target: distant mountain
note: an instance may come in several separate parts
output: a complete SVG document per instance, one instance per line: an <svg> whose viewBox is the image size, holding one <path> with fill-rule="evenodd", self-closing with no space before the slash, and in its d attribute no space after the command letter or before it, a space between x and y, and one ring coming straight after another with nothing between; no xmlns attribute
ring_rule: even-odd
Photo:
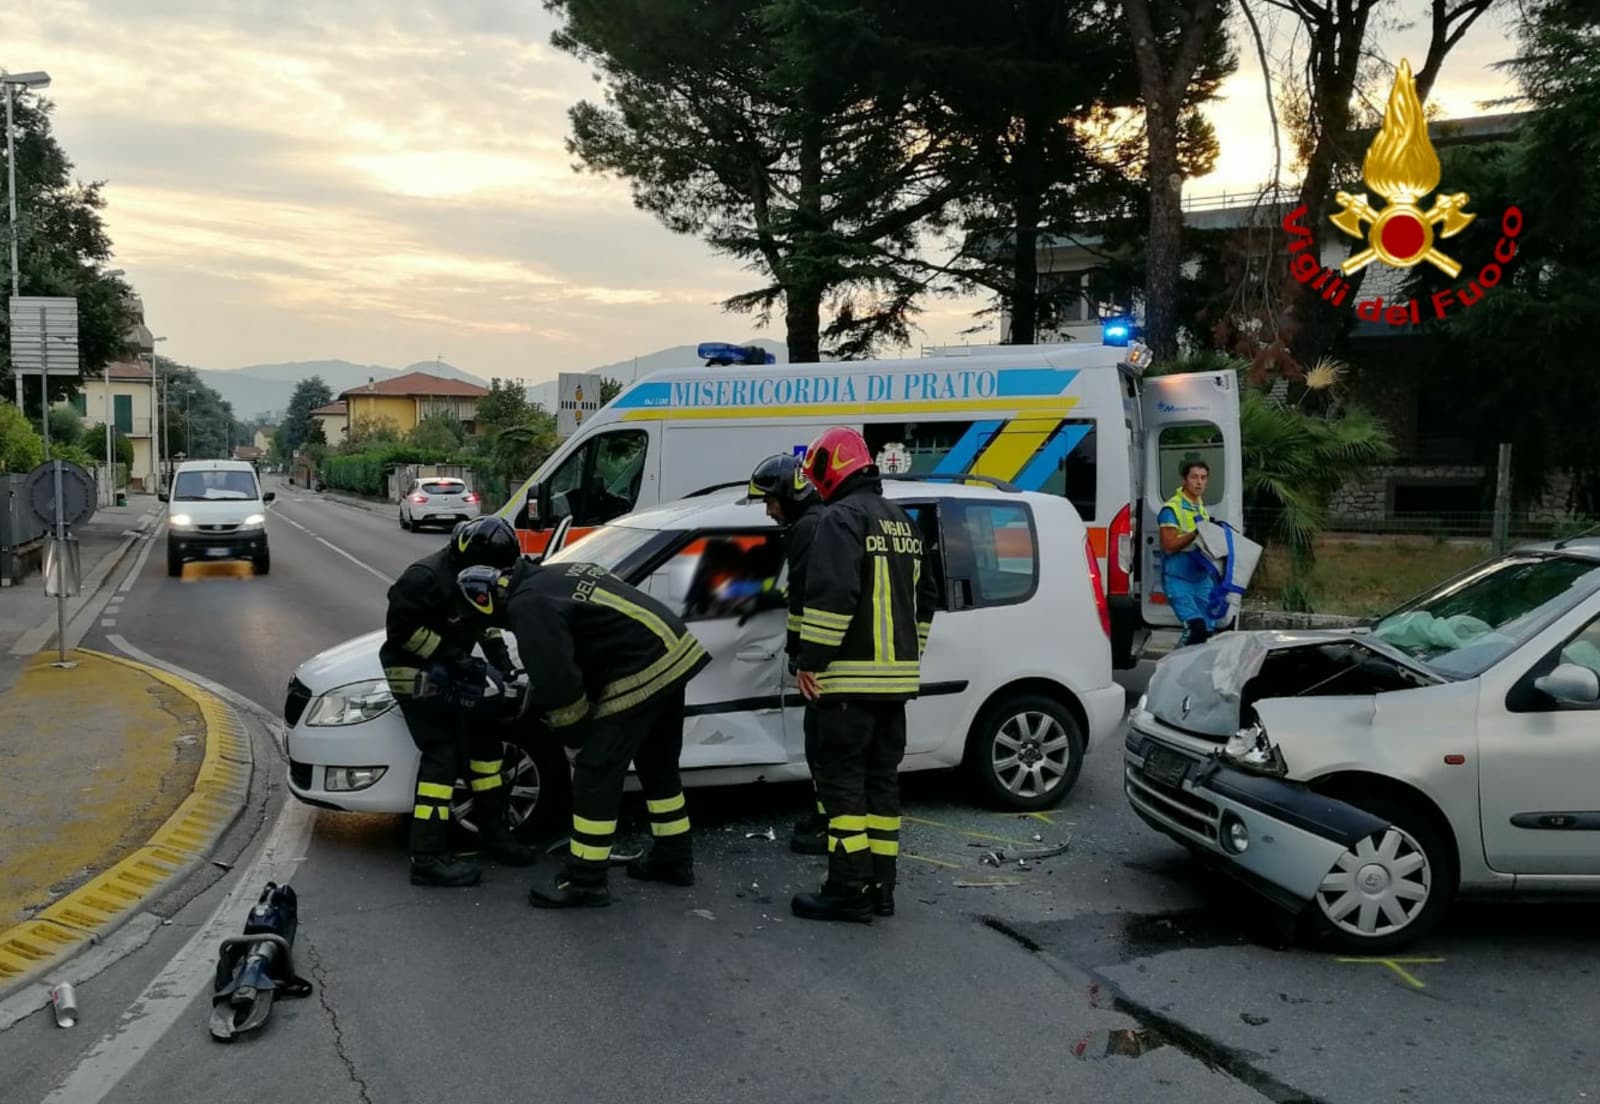
<svg viewBox="0 0 1600 1104"><path fill-rule="evenodd" d="M488 382L447 363L431 361L417 362L403 369L395 369L377 365L361 365L341 360L316 361L253 365L236 370L198 370L199 378L232 405L236 417L247 420L256 416L284 412L296 385L302 380L318 375L336 396L342 391L362 385L371 380L383 380L414 371L457 379L487 387Z"/></svg>
<svg viewBox="0 0 1600 1104"><path fill-rule="evenodd" d="M704 361L696 355L697 345L680 345L630 359L590 369L596 374L616 380L626 386L638 379L660 370L704 365ZM547 410L554 410L558 400L558 381L552 380L547 382L530 386L527 390L529 400L540 404ZM777 363L788 363L787 349L783 344L763 339L750 339L737 344L759 346L775 356Z"/></svg>

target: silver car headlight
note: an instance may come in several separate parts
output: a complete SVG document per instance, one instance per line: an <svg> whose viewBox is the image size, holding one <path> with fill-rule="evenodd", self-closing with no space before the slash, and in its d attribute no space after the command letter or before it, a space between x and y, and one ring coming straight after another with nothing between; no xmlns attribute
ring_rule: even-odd
<svg viewBox="0 0 1600 1104"><path fill-rule="evenodd" d="M1258 722L1239 730L1229 739L1222 752L1223 757L1235 766L1254 772L1282 776L1287 774L1287 765L1280 750L1269 738L1264 727Z"/></svg>
<svg viewBox="0 0 1600 1104"><path fill-rule="evenodd" d="M263 528L266 520L265 515L260 513L250 515L243 520L239 527L242 530L251 530Z"/></svg>
<svg viewBox="0 0 1600 1104"><path fill-rule="evenodd" d="M392 709L396 703L385 679L374 679L345 685L326 692L314 700L307 713L305 724L309 726L322 727L352 725L372 720Z"/></svg>
<svg viewBox="0 0 1600 1104"><path fill-rule="evenodd" d="M168 520L170 528L177 529L191 529L195 527L195 523L191 515L180 513L169 516Z"/></svg>

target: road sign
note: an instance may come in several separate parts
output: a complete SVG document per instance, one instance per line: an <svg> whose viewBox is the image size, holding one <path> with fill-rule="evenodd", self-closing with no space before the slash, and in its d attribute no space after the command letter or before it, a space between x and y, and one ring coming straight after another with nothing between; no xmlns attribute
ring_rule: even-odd
<svg viewBox="0 0 1600 1104"><path fill-rule="evenodd" d="M70 297L31 297L11 296L10 301L10 352L13 369L27 374L47 371L49 375L79 376L78 315L76 298Z"/></svg>
<svg viewBox="0 0 1600 1104"><path fill-rule="evenodd" d="M93 478L79 465L65 461L49 461L36 467L26 476L21 498L39 523L55 530L58 522L56 504L56 483L53 472L56 463L61 466L60 497L64 523L68 526L82 525L94 514L97 503L97 491Z"/></svg>
<svg viewBox="0 0 1600 1104"><path fill-rule="evenodd" d="M557 430L558 436L565 437L574 434L584 421L601 407L602 376L594 373L560 373L558 377L558 395Z"/></svg>

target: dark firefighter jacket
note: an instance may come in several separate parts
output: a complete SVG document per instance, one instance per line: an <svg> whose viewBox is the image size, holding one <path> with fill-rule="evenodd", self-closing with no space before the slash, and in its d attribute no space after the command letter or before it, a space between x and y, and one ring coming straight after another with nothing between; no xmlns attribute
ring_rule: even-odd
<svg viewBox="0 0 1600 1104"><path fill-rule="evenodd" d="M822 510L806 561L799 670L816 674L823 699L892 701L913 698L920 688L920 663L937 601L937 591L920 530L899 506L882 497L880 480L864 477Z"/></svg>
<svg viewBox="0 0 1600 1104"><path fill-rule="evenodd" d="M448 665L470 656L475 645L481 641L487 661L504 673L511 672L510 655L498 629L482 630L460 618L455 574L447 546L411 565L389 589L385 641L379 654L392 693L399 697L413 695L418 673L437 663Z"/></svg>
<svg viewBox="0 0 1600 1104"><path fill-rule="evenodd" d="M531 681L529 709L540 714L567 747L581 747L588 722L623 714L683 685L709 663L709 656L683 622L664 605L594 564L564 563L545 566L522 565L511 575L501 621L514 636Z"/></svg>
<svg viewBox="0 0 1600 1104"><path fill-rule="evenodd" d="M787 530L784 537L785 556L788 569L786 601L787 605L787 627L786 654L792 658L799 655L803 614L807 558L822 511L821 505L812 504Z"/></svg>

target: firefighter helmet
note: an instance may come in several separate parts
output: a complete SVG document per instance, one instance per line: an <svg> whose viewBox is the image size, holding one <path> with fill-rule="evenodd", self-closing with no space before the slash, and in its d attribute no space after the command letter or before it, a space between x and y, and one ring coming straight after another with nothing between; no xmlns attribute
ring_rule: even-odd
<svg viewBox="0 0 1600 1104"><path fill-rule="evenodd" d="M804 459L805 473L824 501L831 501L845 481L858 472L876 470L871 453L862 435L853 429L842 427L833 427L820 434L809 446Z"/></svg>
<svg viewBox="0 0 1600 1104"><path fill-rule="evenodd" d="M769 496L784 504L802 505L816 498L817 492L807 479L801 458L791 454L776 454L761 461L752 472L747 493L751 499L763 499Z"/></svg>
<svg viewBox="0 0 1600 1104"><path fill-rule="evenodd" d="M493 619L503 612L500 606L510 579L501 569L486 565L474 565L464 569L457 576L458 591L467 608L474 614Z"/></svg>
<svg viewBox="0 0 1600 1104"><path fill-rule="evenodd" d="M458 524L453 531L450 546L451 567L458 571L468 567L484 565L503 570L511 568L522 554L517 533L508 522L495 515L487 515Z"/></svg>

